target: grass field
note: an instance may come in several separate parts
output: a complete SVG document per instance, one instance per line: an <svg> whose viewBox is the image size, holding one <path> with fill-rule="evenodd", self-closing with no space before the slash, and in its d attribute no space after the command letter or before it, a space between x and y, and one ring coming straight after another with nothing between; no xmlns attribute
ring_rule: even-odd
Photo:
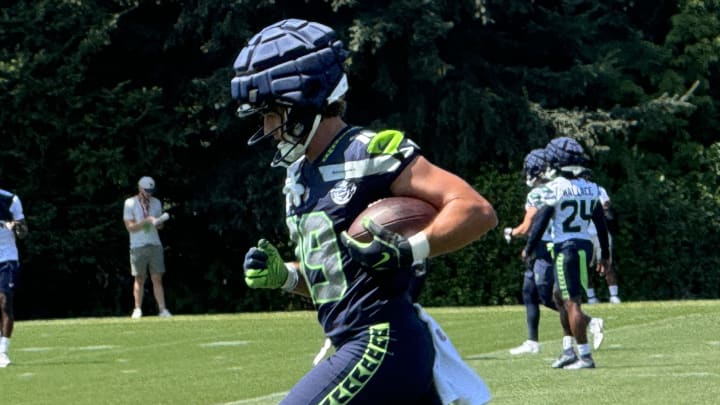
<svg viewBox="0 0 720 405"><path fill-rule="evenodd" d="M0 371L0 405L23 404L275 404L311 366L311 360L324 341L313 312L293 312L188 316L176 316L170 320L148 317L138 320L126 318L107 318L17 322L10 352L13 364ZM556 314L543 308L540 332L543 349L539 355L510 356L507 350L525 339L524 307L429 308L428 312L441 324L467 362L485 379L494 394L493 404L720 404L720 301L678 301L625 303L614 306L607 304L585 307L590 314L605 318L606 341L594 355L598 368L594 370L568 371L550 369L549 364L560 352L560 333Z"/></svg>

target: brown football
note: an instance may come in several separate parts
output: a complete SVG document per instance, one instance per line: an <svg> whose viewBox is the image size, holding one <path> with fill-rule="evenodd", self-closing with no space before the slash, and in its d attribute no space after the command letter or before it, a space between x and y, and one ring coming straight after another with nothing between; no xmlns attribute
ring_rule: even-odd
<svg viewBox="0 0 720 405"><path fill-rule="evenodd" d="M407 197L389 197L377 201L371 204L362 212L357 217L348 229L348 234L354 238L363 242L367 242L371 240L369 233L361 226L362 218L368 217L376 223L384 226L394 232L402 235L408 237L424 229L434 218L437 213L437 209L429 203L419 199Z"/></svg>

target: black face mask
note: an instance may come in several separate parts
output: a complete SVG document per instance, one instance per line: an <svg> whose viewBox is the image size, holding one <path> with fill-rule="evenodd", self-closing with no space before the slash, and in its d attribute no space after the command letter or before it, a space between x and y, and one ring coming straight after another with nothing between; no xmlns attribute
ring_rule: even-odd
<svg viewBox="0 0 720 405"><path fill-rule="evenodd" d="M304 152L305 147L304 143L308 137L315 129L321 118L320 113L313 108L301 107L293 107L288 110L287 114L283 119L281 125L265 133L263 127L259 128L251 137L248 141L248 145L254 145L268 138L272 139L275 131L282 131L282 140L278 145L278 150L275 155L271 164L272 167L284 166L288 166L301 157Z"/></svg>

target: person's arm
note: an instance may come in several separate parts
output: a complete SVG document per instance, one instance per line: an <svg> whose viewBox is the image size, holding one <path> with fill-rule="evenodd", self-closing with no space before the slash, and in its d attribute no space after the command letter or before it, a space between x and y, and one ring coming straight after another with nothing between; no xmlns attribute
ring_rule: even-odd
<svg viewBox="0 0 720 405"><path fill-rule="evenodd" d="M10 209L13 219L13 220L6 224L7 228L12 230L18 239L23 239L27 236L28 232L28 228L25 219L23 211L22 204L18 196L14 194Z"/></svg>
<svg viewBox="0 0 720 405"><path fill-rule="evenodd" d="M513 237L521 236L522 238L528 234L534 217L538 211L537 207L530 207L526 209L524 218L521 224L511 229L510 236Z"/></svg>
<svg viewBox="0 0 720 405"><path fill-rule="evenodd" d="M8 223L6 226L13 231L18 239L23 239L27 236L28 232L28 228L24 218L19 220L14 220Z"/></svg>
<svg viewBox="0 0 720 405"><path fill-rule="evenodd" d="M438 213L432 222L422 231L427 239L429 247L429 257L435 256L457 250L481 237L496 226L498 222L494 209L488 201L460 177L433 164L423 157L419 156L403 170L391 185L391 191L393 195L414 197L427 201L438 209Z"/></svg>
<svg viewBox="0 0 720 405"><path fill-rule="evenodd" d="M304 276L302 275L302 271L299 266L299 262L286 262L286 266L292 266L296 269L297 273L297 282L292 289L286 289L286 291L309 298L311 298L310 292Z"/></svg>
<svg viewBox="0 0 720 405"><path fill-rule="evenodd" d="M529 257L536 247L545 231L550 221L554 214L555 210L554 206L547 205L538 211L536 215L533 218L529 233L527 242L522 254L523 257Z"/></svg>
<svg viewBox="0 0 720 405"><path fill-rule="evenodd" d="M152 221L155 217L149 216L140 221L130 220L124 221L126 229L130 232L138 232L142 230L147 226L152 226Z"/></svg>
<svg viewBox="0 0 720 405"><path fill-rule="evenodd" d="M148 227L152 226L155 217L151 216L148 216L139 221L136 220L134 212L135 212L135 205L134 198L131 198L125 201L123 214L124 224L127 231L133 233L141 231Z"/></svg>
<svg viewBox="0 0 720 405"><path fill-rule="evenodd" d="M250 248L246 254L243 266L246 284L251 288L282 289L286 291L307 297L311 297L306 281L298 262L284 262L279 252L275 246L265 239L261 239L255 247Z"/></svg>
<svg viewBox="0 0 720 405"><path fill-rule="evenodd" d="M165 222L163 217L162 208L162 204L159 199L153 197L152 199L153 203L156 207L152 213L153 215L148 218L151 218L151 223L156 229L160 230L164 228L164 224Z"/></svg>
<svg viewBox="0 0 720 405"><path fill-rule="evenodd" d="M592 220L595 225L600 246L602 251L601 256L603 260L608 261L610 257L609 242L607 227L603 208L600 204L596 204L593 211Z"/></svg>

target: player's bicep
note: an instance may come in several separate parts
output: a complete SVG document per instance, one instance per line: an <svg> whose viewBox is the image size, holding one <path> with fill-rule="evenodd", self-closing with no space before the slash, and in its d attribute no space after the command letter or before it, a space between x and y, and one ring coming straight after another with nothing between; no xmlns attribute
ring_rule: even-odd
<svg viewBox="0 0 720 405"><path fill-rule="evenodd" d="M432 256L453 251L477 239L497 225L497 218L492 205L466 182L458 176L432 164L423 157L419 156L403 170L391 185L391 192L395 195L413 197L426 201L438 209L438 214L428 227L424 230L430 242Z"/></svg>
<svg viewBox="0 0 720 405"><path fill-rule="evenodd" d="M393 195L415 197L426 201L439 209L456 199L464 199L486 203L485 199L465 181L456 175L445 170L431 163L422 156L416 156L412 162L401 172L391 185L391 191ZM439 183L443 187L438 187Z"/></svg>

